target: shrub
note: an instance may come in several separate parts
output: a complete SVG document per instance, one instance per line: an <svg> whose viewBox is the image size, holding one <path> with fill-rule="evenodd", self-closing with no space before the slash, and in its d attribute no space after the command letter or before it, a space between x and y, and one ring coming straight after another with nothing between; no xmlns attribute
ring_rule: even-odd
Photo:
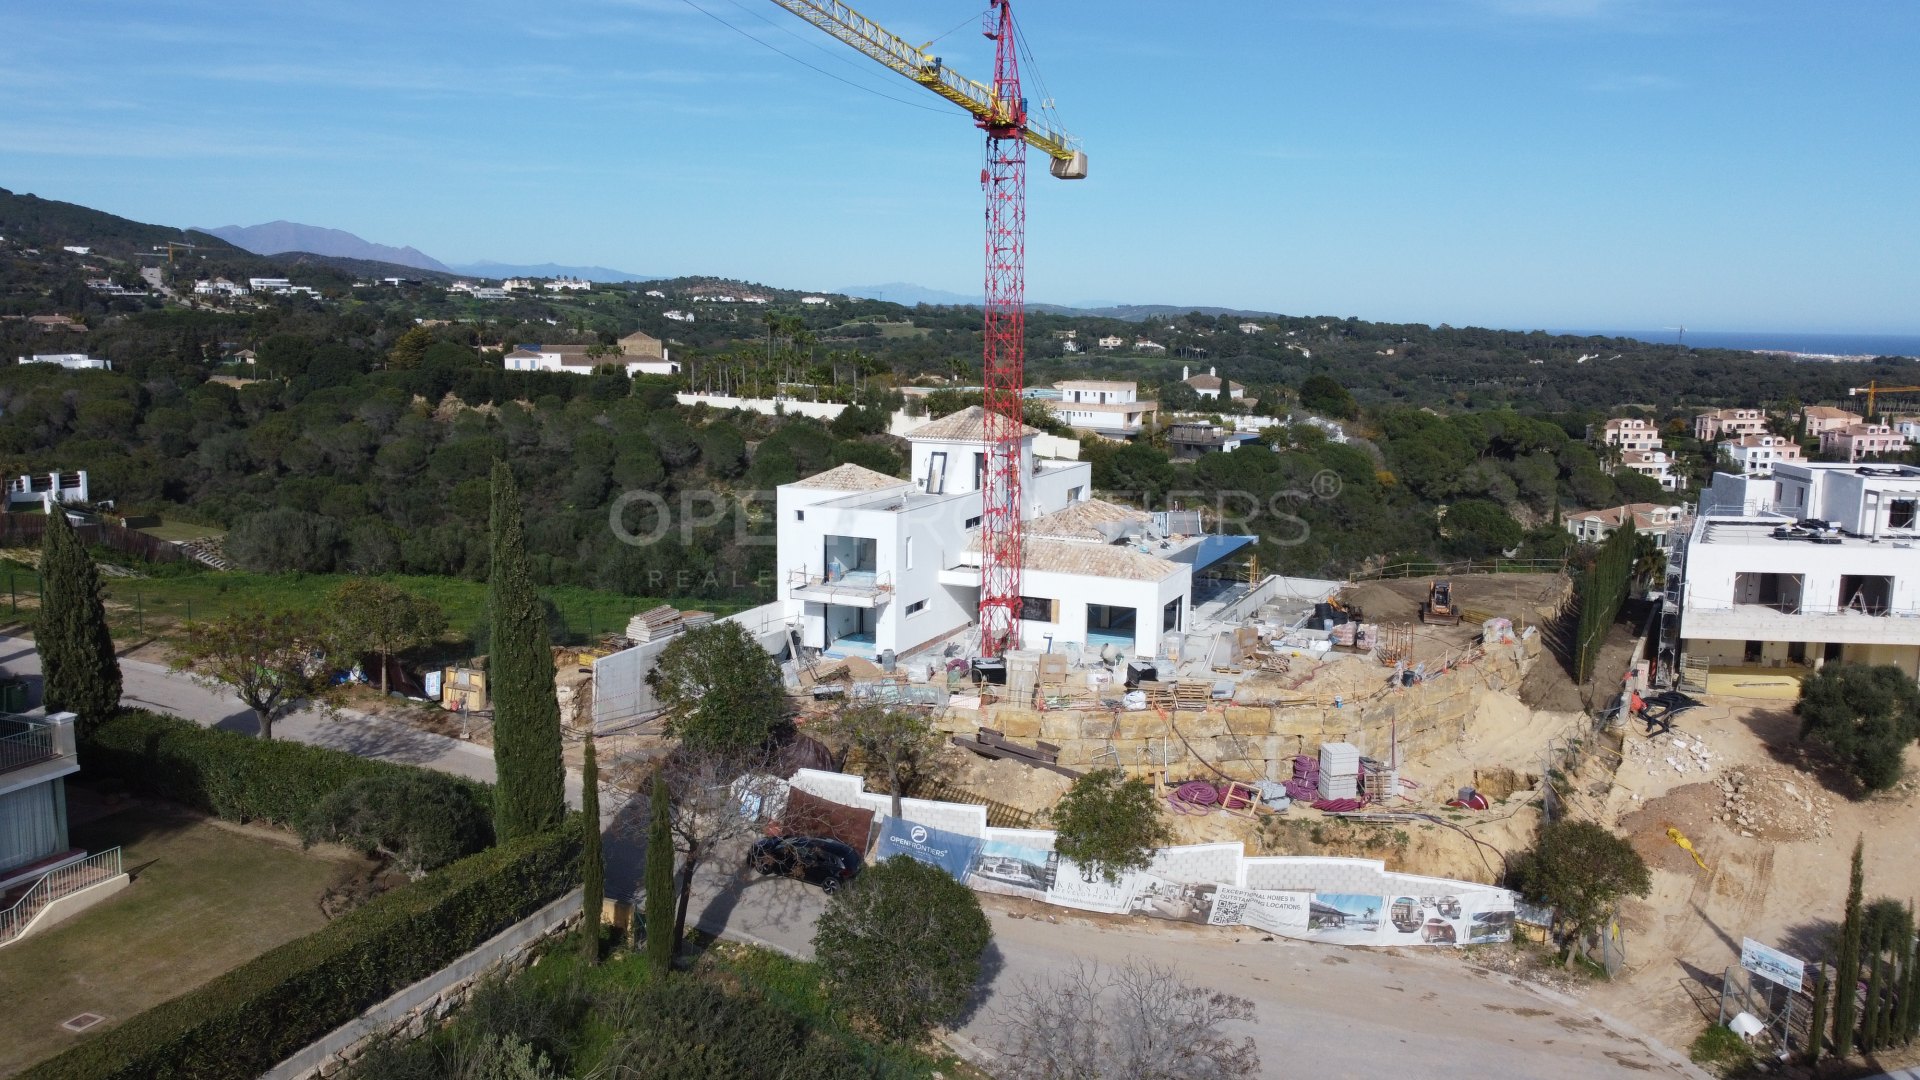
<svg viewBox="0 0 1920 1080"><path fill-rule="evenodd" d="M1697 1064L1714 1067L1721 1075L1731 1076L1739 1074L1753 1063L1754 1055L1752 1047L1742 1038L1725 1025L1715 1024L1703 1030L1690 1046L1690 1058Z"/></svg>
<svg viewBox="0 0 1920 1080"><path fill-rule="evenodd" d="M729 994L709 982L687 978L654 981L629 992L640 999L630 1011L645 1018L637 1029L627 1032L601 1065L605 1072L631 1080L763 1080L798 1077L839 1080L872 1074L848 1058L832 1038L810 1028L801 1018L747 993Z"/></svg>
<svg viewBox="0 0 1920 1080"><path fill-rule="evenodd" d="M980 975L981 957L991 938L991 928L974 893L940 868L897 855L873 867L839 891L818 921L814 942L819 964L827 974L829 999L852 1014L866 1018L893 1039L921 1037L934 1024L950 1020L965 1006Z"/></svg>
<svg viewBox="0 0 1920 1080"><path fill-rule="evenodd" d="M85 736L80 749L85 775L118 779L139 794L179 803L235 822L260 821L291 827L298 826L328 795L362 778L417 777L424 783L462 789L469 798L490 801L489 785L305 744L270 741L147 712L128 709Z"/></svg>
<svg viewBox="0 0 1920 1080"><path fill-rule="evenodd" d="M420 880L380 896L311 935L275 949L201 987L129 1019L125 1023L26 1072L26 1080L131 1080L156 1077L218 1080L252 1078L401 988L428 976L576 885L580 825L577 817L562 828L517 840L456 862Z"/></svg>
<svg viewBox="0 0 1920 1080"><path fill-rule="evenodd" d="M490 846L493 838L490 805L470 788L428 773L396 774L362 777L327 795L303 816L298 828L305 842L335 841L369 854L388 857L401 869L415 877Z"/></svg>
<svg viewBox="0 0 1920 1080"><path fill-rule="evenodd" d="M1097 876L1112 884L1126 871L1146 869L1158 848L1172 842L1172 832L1160 817L1160 801L1144 778L1127 778L1117 769L1099 769L1081 776L1053 809L1052 820L1058 837L1056 847L1060 854L1076 862L1089 882Z"/></svg>

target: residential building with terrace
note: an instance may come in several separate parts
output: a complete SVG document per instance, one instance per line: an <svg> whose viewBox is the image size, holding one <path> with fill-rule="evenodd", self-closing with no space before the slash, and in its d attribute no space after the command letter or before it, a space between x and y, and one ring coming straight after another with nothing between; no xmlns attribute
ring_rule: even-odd
<svg viewBox="0 0 1920 1080"><path fill-rule="evenodd" d="M1687 512L1684 506L1650 503L1634 503L1610 508L1577 512L1564 517L1564 526L1579 543L1597 545L1602 543L1631 518L1637 533L1651 538L1659 549L1664 552L1670 549L1675 530L1685 519Z"/></svg>
<svg viewBox="0 0 1920 1080"><path fill-rule="evenodd" d="M1158 402L1138 400L1138 385L1133 381L1068 380L1054 383L1054 389L1060 393L1058 399L1043 399L1057 419L1074 428L1111 438L1129 439L1136 437L1157 414Z"/></svg>
<svg viewBox="0 0 1920 1080"><path fill-rule="evenodd" d="M1717 451L1731 458L1745 475L1760 477L1770 476L1774 467L1781 462L1799 463L1805 460L1801 447L1797 442L1784 436L1760 434L1742 436L1718 443Z"/></svg>
<svg viewBox="0 0 1920 1080"><path fill-rule="evenodd" d="M84 353L60 353L56 354L36 354L18 357L18 364L55 364L67 370L111 370L111 363L107 359L93 357Z"/></svg>
<svg viewBox="0 0 1920 1080"><path fill-rule="evenodd" d="M1656 480L1665 491L1676 491L1685 489L1685 477L1673 472L1674 460L1666 451L1657 449L1647 450L1630 449L1622 451L1617 469L1625 469Z"/></svg>
<svg viewBox="0 0 1920 1080"><path fill-rule="evenodd" d="M1806 406L1795 417L1801 425L1806 439L1816 439L1829 430L1839 430L1862 422L1863 416L1845 409L1826 406Z"/></svg>
<svg viewBox="0 0 1920 1080"><path fill-rule="evenodd" d="M1763 409L1720 409L1696 415L1694 423L1694 436L1696 440L1705 443L1767 434L1767 417Z"/></svg>
<svg viewBox="0 0 1920 1080"><path fill-rule="evenodd" d="M1920 677L1920 467L1783 462L1770 480L1717 475L1669 572L1668 602L1678 614L1677 634L1682 662L1732 669L1775 668L1812 669L1832 660L1895 665L1912 677Z"/></svg>
<svg viewBox="0 0 1920 1080"><path fill-rule="evenodd" d="M1905 452L1909 446L1907 436L1896 430L1891 424L1861 422L1842 427L1824 429L1819 436L1820 451L1825 454L1845 455L1848 462L1855 462L1864 457L1872 457Z"/></svg>
<svg viewBox="0 0 1920 1080"><path fill-rule="evenodd" d="M1600 445L1631 451L1659 450L1664 446L1657 422L1649 420L1633 418L1612 418L1597 427L1589 426L1588 437Z"/></svg>

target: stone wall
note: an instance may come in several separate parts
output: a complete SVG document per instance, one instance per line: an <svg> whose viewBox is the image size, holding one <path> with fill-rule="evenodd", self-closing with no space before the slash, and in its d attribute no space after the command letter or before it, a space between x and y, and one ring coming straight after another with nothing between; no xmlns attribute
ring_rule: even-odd
<svg viewBox="0 0 1920 1080"><path fill-rule="evenodd" d="M1386 759L1396 738L1402 760L1444 747L1464 735L1488 690L1515 692L1531 665L1542 661L1537 635L1523 644L1491 647L1479 659L1409 687L1388 689L1360 700L1271 706L1220 705L1201 710L1128 712L1083 708L1036 710L995 703L980 710L949 708L936 721L942 730L969 735L981 726L997 728L1014 741L1042 740L1060 746L1060 764L1086 769L1101 761L1111 764L1110 744L1122 766L1137 774L1158 765L1170 748L1173 773L1205 773L1204 761L1235 779L1289 778L1294 755L1314 755L1324 742L1351 742L1370 756Z"/></svg>
<svg viewBox="0 0 1920 1080"><path fill-rule="evenodd" d="M543 944L570 931L581 917L581 893L577 888L494 937L440 971L400 991L263 1074L262 1080L307 1080L314 1077L333 1077L347 1068L378 1039L391 1033L408 1040L419 1037L463 1005L476 985L495 974L512 974L531 965Z"/></svg>

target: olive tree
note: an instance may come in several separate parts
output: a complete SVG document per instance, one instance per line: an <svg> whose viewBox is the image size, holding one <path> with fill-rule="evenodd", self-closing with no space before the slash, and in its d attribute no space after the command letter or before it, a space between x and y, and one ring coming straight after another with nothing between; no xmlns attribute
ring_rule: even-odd
<svg viewBox="0 0 1920 1080"><path fill-rule="evenodd" d="M1097 876L1112 884L1128 870L1143 870L1151 863L1155 850L1172 842L1173 833L1161 816L1159 800L1150 784L1142 778L1126 778L1120 770L1111 768L1091 771L1080 777L1050 812L1056 835L1056 851L1075 862L1088 882Z"/></svg>
<svg viewBox="0 0 1920 1080"><path fill-rule="evenodd" d="M271 739L273 722L303 699L329 713L338 707L342 692L331 676L332 670L325 648L329 635L327 626L315 616L300 612L264 612L255 610L234 613L197 625L176 655L172 667L211 689L232 691L256 716L260 738Z"/></svg>
<svg viewBox="0 0 1920 1080"><path fill-rule="evenodd" d="M662 710L667 730L691 746L722 751L736 751L760 746L786 725L788 703L778 666L744 627L732 622L717 622L679 634L662 652L646 679Z"/></svg>
<svg viewBox="0 0 1920 1080"><path fill-rule="evenodd" d="M817 726L822 735L845 744L860 755L869 770L876 771L885 777L892 798L891 813L896 819L902 816L901 802L906 786L923 773L943 743L928 717L909 710L870 703L857 703L845 706Z"/></svg>
<svg viewBox="0 0 1920 1080"><path fill-rule="evenodd" d="M1651 876L1646 863L1627 840L1592 822L1565 818L1542 828L1533 848L1521 856L1514 868L1514 876L1524 896L1552 905L1571 942L1599 926L1621 898L1629 895L1645 897L1651 890Z"/></svg>

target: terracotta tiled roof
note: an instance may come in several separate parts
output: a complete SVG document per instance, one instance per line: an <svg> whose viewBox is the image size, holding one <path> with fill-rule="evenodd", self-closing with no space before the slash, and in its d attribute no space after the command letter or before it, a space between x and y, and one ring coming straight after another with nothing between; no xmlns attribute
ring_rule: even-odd
<svg viewBox="0 0 1920 1080"><path fill-rule="evenodd" d="M792 486L804 488L858 492L874 491L907 484L907 481L852 463L846 463L798 481Z"/></svg>
<svg viewBox="0 0 1920 1080"><path fill-rule="evenodd" d="M1185 565L1154 557L1123 546L1030 538L1024 541L1023 569L1030 571L1061 573L1076 576L1144 581L1159 581L1187 569ZM968 550L979 551L978 529L972 531Z"/></svg>
<svg viewBox="0 0 1920 1080"><path fill-rule="evenodd" d="M1567 516L1572 521L1596 521L1611 528L1618 528L1629 512L1634 516L1636 528L1643 529L1654 527L1652 516L1654 511L1669 510L1678 508L1652 503L1636 503L1604 509L1578 512ZM1661 523L1663 529L1669 523Z"/></svg>
<svg viewBox="0 0 1920 1080"><path fill-rule="evenodd" d="M1187 384L1197 390L1220 390L1224 385L1230 390L1245 390L1244 386L1236 382L1224 381L1219 376L1202 374L1184 380Z"/></svg>
<svg viewBox="0 0 1920 1080"><path fill-rule="evenodd" d="M1061 510L1032 519L1023 524L1024 534L1031 539L1049 539L1109 543L1108 537L1101 533L1098 526L1103 524L1143 522L1147 516L1143 512L1101 500L1092 499L1076 502Z"/></svg>
<svg viewBox="0 0 1920 1080"><path fill-rule="evenodd" d="M1846 409L1824 406L1808 406L1803 408L1802 413L1804 417L1822 419L1843 419L1859 421L1859 415Z"/></svg>
<svg viewBox="0 0 1920 1080"><path fill-rule="evenodd" d="M972 442L986 442L986 414L983 406L971 406L909 431L905 436L910 440L930 440ZM1038 430L1022 423L1020 433L1024 436L1039 434Z"/></svg>

